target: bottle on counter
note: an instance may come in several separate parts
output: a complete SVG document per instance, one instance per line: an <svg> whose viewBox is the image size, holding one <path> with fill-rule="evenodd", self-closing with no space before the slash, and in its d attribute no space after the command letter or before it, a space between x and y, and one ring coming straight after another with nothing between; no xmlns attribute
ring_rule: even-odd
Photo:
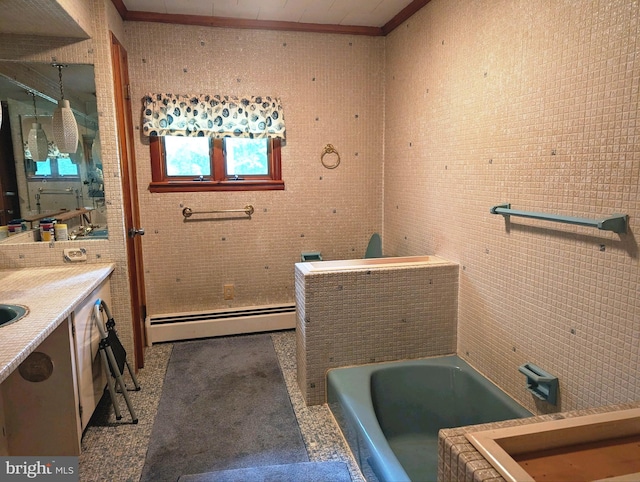
<svg viewBox="0 0 640 482"><path fill-rule="evenodd" d="M55 225L54 229L55 235L55 239L58 241L65 241L69 240L69 236L68 231L67 224L63 224L59 223Z"/></svg>
<svg viewBox="0 0 640 482"><path fill-rule="evenodd" d="M50 218L45 218L40 221L39 225L40 227L40 235L42 241L55 241L54 223L54 219Z"/></svg>
<svg viewBox="0 0 640 482"><path fill-rule="evenodd" d="M23 231L26 231L27 229L26 221L23 219L14 219L9 222L8 227L9 235L17 234Z"/></svg>

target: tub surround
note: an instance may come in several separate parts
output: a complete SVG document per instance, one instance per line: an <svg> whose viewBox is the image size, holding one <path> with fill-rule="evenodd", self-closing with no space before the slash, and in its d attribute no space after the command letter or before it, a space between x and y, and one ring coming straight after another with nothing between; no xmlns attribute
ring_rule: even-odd
<svg viewBox="0 0 640 482"><path fill-rule="evenodd" d="M562 481L585 480L618 480L620 476L627 480L640 480L640 460L637 441L640 436L640 409L636 408L525 425L467 433L466 437L501 474L509 482L534 482L539 479Z"/></svg>
<svg viewBox="0 0 640 482"><path fill-rule="evenodd" d="M34 349L48 337L94 289L107 279L114 269L114 264L85 264L80 265L0 270L0 299L2 303L28 306L29 312L21 321L0 328L0 383L4 381Z"/></svg>
<svg viewBox="0 0 640 482"><path fill-rule="evenodd" d="M323 404L325 400L325 373L331 368L379 362L453 354L456 350L457 303L459 268L458 264L430 255L428 259L386 258L360 260L342 261L332 270L325 270L322 263L297 263L295 268L296 314L296 342L298 383L308 405Z"/></svg>
<svg viewBox="0 0 640 482"><path fill-rule="evenodd" d="M431 265L438 264L447 264L451 262L436 256L408 256L406 257L398 257L357 259L351 260L317 261L304 263L300 265L300 269L305 273L312 272L321 272L341 270L350 270L366 268L371 269L383 268L392 265L391 267L396 268L411 266L427 263Z"/></svg>
<svg viewBox="0 0 640 482"><path fill-rule="evenodd" d="M625 410L640 408L640 402L599 407L538 416L527 418L441 430L439 434L438 449L439 453L438 480L443 481L455 480L473 482L504 482L505 480L497 470L473 445L466 436L471 433L537 423Z"/></svg>

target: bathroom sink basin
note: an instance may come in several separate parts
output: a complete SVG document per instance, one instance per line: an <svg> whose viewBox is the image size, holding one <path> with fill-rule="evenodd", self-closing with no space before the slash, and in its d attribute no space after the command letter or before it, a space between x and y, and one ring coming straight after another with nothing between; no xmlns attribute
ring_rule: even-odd
<svg viewBox="0 0 640 482"><path fill-rule="evenodd" d="M0 304L0 327L10 324L17 321L26 315L28 311L26 307L19 305L14 305Z"/></svg>

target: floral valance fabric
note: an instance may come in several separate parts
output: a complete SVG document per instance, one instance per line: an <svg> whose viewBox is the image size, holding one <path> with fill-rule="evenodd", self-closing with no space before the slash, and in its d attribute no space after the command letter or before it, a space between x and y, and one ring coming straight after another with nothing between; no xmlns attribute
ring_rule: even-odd
<svg viewBox="0 0 640 482"><path fill-rule="evenodd" d="M167 135L222 138L226 136L248 138L285 138L285 128L283 110L280 99L266 96L239 97L219 95L197 95L157 94L153 93L145 96L143 100L144 106L142 121L143 134L149 136L163 136Z"/></svg>
<svg viewBox="0 0 640 482"><path fill-rule="evenodd" d="M67 153L61 153L58 148L56 144L52 141L48 141L47 159L43 159L36 162L45 162L49 159L54 158L68 158L71 156ZM27 142L23 142L23 146L24 158L27 159L32 160L32 156Z"/></svg>

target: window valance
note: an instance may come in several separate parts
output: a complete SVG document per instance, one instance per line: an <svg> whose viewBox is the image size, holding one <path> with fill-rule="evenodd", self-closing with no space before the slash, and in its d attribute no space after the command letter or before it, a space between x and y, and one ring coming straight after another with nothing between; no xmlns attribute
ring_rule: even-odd
<svg viewBox="0 0 640 482"><path fill-rule="evenodd" d="M143 134L149 136L164 136L168 135L221 138L229 136L247 138L285 138L285 128L283 110L280 99L267 96L240 97L220 95L195 95L161 94L152 93L145 96L143 100L144 106L142 122Z"/></svg>

